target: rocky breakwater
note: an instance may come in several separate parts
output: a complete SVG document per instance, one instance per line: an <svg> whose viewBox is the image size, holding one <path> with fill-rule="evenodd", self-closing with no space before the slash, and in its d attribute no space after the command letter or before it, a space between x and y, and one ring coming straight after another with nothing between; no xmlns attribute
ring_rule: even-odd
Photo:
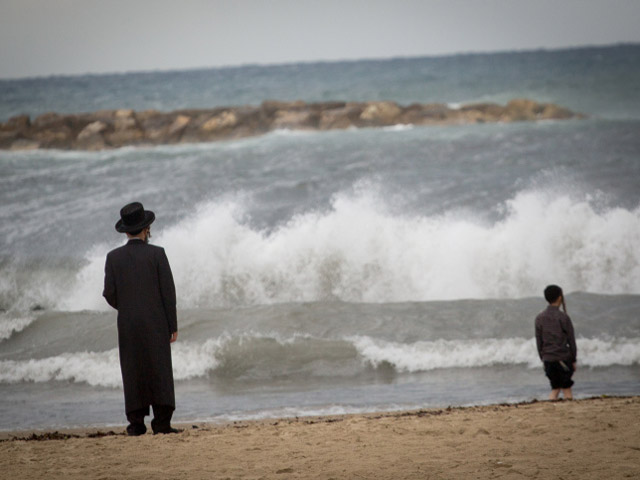
<svg viewBox="0 0 640 480"><path fill-rule="evenodd" d="M415 104L404 106L391 102L327 102L317 103L266 101L258 106L225 107L210 109L189 109L170 112L121 110L108 110L77 114L45 113L32 120L28 115L14 117L0 124L0 148L12 150L41 149L64 149L97 150L130 146L147 146L163 144L206 142L239 138L261 134L278 129L305 130L324 130L391 126L399 124L412 125L457 125L490 122L506 122L571 119L583 116L555 104L541 103L526 99L515 99L503 106L491 103L471 104L454 109L442 104Z"/></svg>

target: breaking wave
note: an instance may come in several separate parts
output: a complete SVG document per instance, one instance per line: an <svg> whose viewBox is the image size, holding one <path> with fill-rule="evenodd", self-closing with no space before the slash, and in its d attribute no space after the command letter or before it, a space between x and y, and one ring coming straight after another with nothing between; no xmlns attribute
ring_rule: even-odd
<svg viewBox="0 0 640 480"><path fill-rule="evenodd" d="M156 234L152 240L167 250L177 287L179 308L205 308L297 302L333 301L360 302L391 302L530 297L539 295L543 284L560 283L567 292L578 291L607 294L640 294L640 209L602 208L594 200L536 191L522 192L502 206L502 219L490 223L479 214L455 212L437 216L398 215L381 196L365 188L354 194L337 195L327 210L300 214L274 230L253 229L242 204L226 201L201 204L194 215ZM99 244L87 253L84 266L70 275L21 272L22 284L5 279L0 286L0 308L27 308L35 304L59 310L103 310L108 308L101 296L105 254L116 245Z"/></svg>
<svg viewBox="0 0 640 480"><path fill-rule="evenodd" d="M500 364L527 364L531 369L540 365L534 339L517 338L505 339L453 340L422 341L409 345L372 339L366 336L352 338L360 355L374 366L378 366L384 363L392 365L396 370L406 372L416 372L444 368L463 368L484 367ZM603 340L582 338L577 340L579 352L579 364L588 367L603 367L615 365L627 366L640 363L640 338Z"/></svg>
<svg viewBox="0 0 640 480"><path fill-rule="evenodd" d="M534 339L523 338L425 341L408 344L385 341L365 336L356 336L338 340L319 339L307 336L294 336L284 339L276 335L247 334L240 336L225 335L200 344L193 342L178 342L172 346L175 381L205 377L211 374L227 379L269 379L294 376L334 378L338 376L357 376L370 367L390 366L399 372L417 372L448 368L468 368L523 364L531 368L539 366ZM117 348L103 352L87 352L69 353L38 359L0 361L0 383L67 381L117 389L121 384ZM640 363L640 338L596 339L579 338L577 342L579 351L579 364L583 367L605 367L617 365L628 366Z"/></svg>

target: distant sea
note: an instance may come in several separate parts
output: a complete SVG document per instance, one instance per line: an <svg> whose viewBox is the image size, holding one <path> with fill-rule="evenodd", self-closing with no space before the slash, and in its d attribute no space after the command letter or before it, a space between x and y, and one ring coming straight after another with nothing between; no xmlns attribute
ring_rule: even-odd
<svg viewBox="0 0 640 480"><path fill-rule="evenodd" d="M533 319L545 306L541 291L551 282L563 286L577 335L579 365L574 391L577 396L640 394L640 44L611 47L194 70L0 80L0 122L21 113L76 112L123 108L163 110L253 104L266 100L345 101L392 100L402 104L439 102L454 106L478 102L503 103L521 97L558 104L588 115L586 119L529 123L418 127L408 126L322 132L279 131L242 140L91 152L63 151L0 152L0 430L120 425L126 423L117 351L115 314L101 297L105 254L125 241L114 229L121 206L136 199L157 213L151 241L166 248L178 291L179 341L172 346L177 399L176 421L211 421L526 401L546 398L549 388L535 349Z"/></svg>

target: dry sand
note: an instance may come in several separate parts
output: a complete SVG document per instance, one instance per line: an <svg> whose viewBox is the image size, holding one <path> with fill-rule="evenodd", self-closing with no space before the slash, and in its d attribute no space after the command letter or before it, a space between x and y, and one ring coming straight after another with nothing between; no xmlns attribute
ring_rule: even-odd
<svg viewBox="0 0 640 480"><path fill-rule="evenodd" d="M221 425L186 425L183 433L172 435L125 437L120 429L114 434L95 436L96 430L88 430L66 439L30 440L11 439L0 442L0 477L4 479L236 479L286 479L290 478L317 479L607 479L640 478L640 397L587 399L570 402L544 402L394 413L244 422Z"/></svg>

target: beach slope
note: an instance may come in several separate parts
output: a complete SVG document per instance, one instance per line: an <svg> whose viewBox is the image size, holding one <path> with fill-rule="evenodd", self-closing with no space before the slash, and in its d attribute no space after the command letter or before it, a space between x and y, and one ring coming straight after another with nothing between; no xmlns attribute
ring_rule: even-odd
<svg viewBox="0 0 640 480"><path fill-rule="evenodd" d="M121 434L122 428L113 434L88 430L65 439L54 439L65 435L34 436L35 440L15 439L6 433L0 445L0 468L4 478L23 479L141 479L154 478L189 479L258 478L271 479L301 478L308 479L463 479L526 478L547 479L570 478L590 479L613 478L638 478L640 474L640 397L584 399L572 402L546 402L346 416L271 420L213 425L185 425L185 431L177 435L128 437Z"/></svg>

